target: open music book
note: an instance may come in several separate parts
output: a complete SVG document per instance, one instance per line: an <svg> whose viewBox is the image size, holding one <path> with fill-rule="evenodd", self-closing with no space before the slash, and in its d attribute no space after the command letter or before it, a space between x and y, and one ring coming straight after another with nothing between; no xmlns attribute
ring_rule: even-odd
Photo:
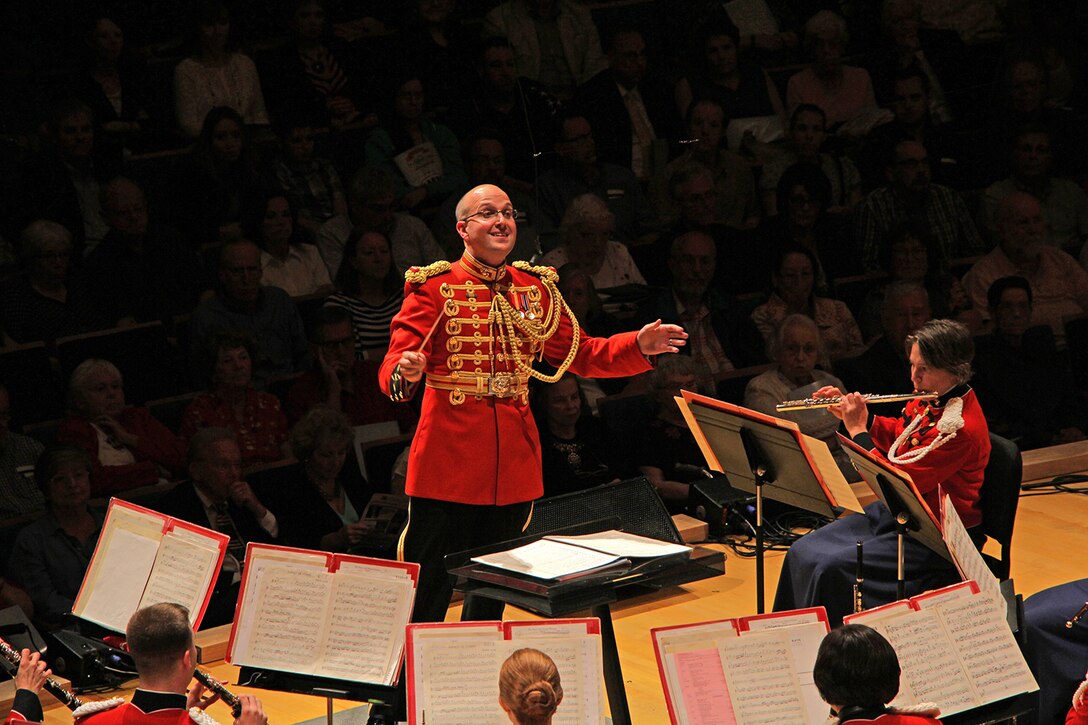
<svg viewBox="0 0 1088 725"><path fill-rule="evenodd" d="M391 686L397 681L404 644L404 629L410 618L419 568L417 564L251 543L247 547L245 571L225 660L234 665Z"/></svg>
<svg viewBox="0 0 1088 725"><path fill-rule="evenodd" d="M1039 689L1007 623L1004 604L987 592L980 591L975 582L968 581L845 617L843 622L868 625L883 634L896 650L902 671L899 695L893 704L911 704L919 702L933 702L940 706L942 717Z"/></svg>
<svg viewBox="0 0 1088 725"><path fill-rule="evenodd" d="M72 610L74 615L117 632L124 632L129 618L137 609L161 602L172 602L187 606L193 628L198 628L209 601L229 540L228 536L115 498L111 500L101 534Z"/></svg>
<svg viewBox="0 0 1088 725"><path fill-rule="evenodd" d="M812 672L820 642L829 630L826 612L820 607L653 629L651 635L672 725L743 725L761 723L795 723L807 725L820 725L827 720L828 707L821 699L813 681Z"/></svg>
<svg viewBox="0 0 1088 725"><path fill-rule="evenodd" d="M524 621L411 624L407 628L407 684L409 725L419 725L469 722L482 725L504 725L510 722L499 706L498 677L502 664L511 653L522 648L535 648L547 654L557 665L564 695L552 721L554 725L586 725L605 722L600 623L597 618Z"/></svg>

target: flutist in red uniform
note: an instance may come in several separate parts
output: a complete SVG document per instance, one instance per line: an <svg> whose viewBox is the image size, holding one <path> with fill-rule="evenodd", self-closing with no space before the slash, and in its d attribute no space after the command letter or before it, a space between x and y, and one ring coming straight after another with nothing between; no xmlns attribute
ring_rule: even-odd
<svg viewBox="0 0 1088 725"><path fill-rule="evenodd" d="M541 377L530 365L541 358L560 370L591 377L627 376L649 370L653 355L677 351L688 335L678 326L654 322L636 332L622 333L606 339L587 337L556 289L557 276L552 268L504 263L516 240L517 216L505 191L487 184L467 192L458 205L456 227L465 244L465 254L456 263L440 262L407 271L404 305L391 324L391 343L380 372L381 388L395 400L407 400L425 377L421 417L410 451L405 489L411 498L410 518L401 540L400 557L422 564L413 621L442 621L452 592L442 559L446 554L516 537L528 523L532 501L542 495L541 450L527 398L529 377ZM463 619L489 619L501 617L502 603L470 599L462 613Z"/></svg>
<svg viewBox="0 0 1088 725"><path fill-rule="evenodd" d="M841 418L846 431L855 442L908 473L932 510L938 512L938 484L949 497L970 533L980 525L979 493L990 451L989 429L974 392L968 384L974 348L970 331L960 323L947 320L931 320L906 339L915 391L938 393L938 400L908 402L900 417L870 416L864 398L858 393L847 394L831 411ZM792 545L783 565L774 606L775 610L824 605L833 624L852 611L852 586L855 581L856 542L863 541L865 563L863 601L866 608L895 600L897 569L897 542L894 519L880 501L867 506L864 515L850 515L807 535ZM910 596L960 580L951 564L922 545L907 538L905 549L906 596ZM815 397L831 397L840 394L833 387L816 391Z"/></svg>

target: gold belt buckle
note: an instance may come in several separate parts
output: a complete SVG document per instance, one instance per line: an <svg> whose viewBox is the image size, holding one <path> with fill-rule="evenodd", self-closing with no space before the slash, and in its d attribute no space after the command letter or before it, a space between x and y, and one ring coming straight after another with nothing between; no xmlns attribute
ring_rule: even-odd
<svg viewBox="0 0 1088 725"><path fill-rule="evenodd" d="M489 393L495 396L504 397L512 393L516 383L516 378L512 375L508 373L503 373L494 375L489 378Z"/></svg>

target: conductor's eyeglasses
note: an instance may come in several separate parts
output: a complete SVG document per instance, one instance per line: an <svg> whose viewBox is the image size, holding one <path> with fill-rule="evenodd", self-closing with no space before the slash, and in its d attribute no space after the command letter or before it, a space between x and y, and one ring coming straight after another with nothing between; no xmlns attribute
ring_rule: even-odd
<svg viewBox="0 0 1088 725"><path fill-rule="evenodd" d="M509 208L504 210L486 209L469 215L461 220L465 222L477 216L484 221L490 221L495 220L497 216L501 215L507 221L515 221L520 218L520 212L515 209Z"/></svg>

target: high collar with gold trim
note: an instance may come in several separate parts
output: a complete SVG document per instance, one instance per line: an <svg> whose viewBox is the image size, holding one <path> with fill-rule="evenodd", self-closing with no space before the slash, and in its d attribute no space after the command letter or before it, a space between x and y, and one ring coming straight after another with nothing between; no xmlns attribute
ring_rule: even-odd
<svg viewBox="0 0 1088 725"><path fill-rule="evenodd" d="M476 259L466 250L459 261L459 264L468 272L475 277L486 282L497 282L505 277L507 270L505 264L498 267L493 267L485 264Z"/></svg>

